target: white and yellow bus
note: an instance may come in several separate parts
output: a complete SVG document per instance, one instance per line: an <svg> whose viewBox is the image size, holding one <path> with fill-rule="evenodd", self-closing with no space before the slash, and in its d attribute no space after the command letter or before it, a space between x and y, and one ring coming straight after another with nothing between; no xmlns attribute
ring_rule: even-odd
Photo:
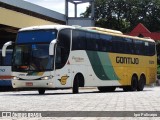
<svg viewBox="0 0 160 120"><path fill-rule="evenodd" d="M15 43L7 42L3 47L2 53L4 57L8 45L14 45L12 64L12 74L13 78L12 83L13 88L35 88L39 90L39 94L44 94L46 89L61 88L72 88L74 94L79 92L79 87L98 87L99 91L103 92L108 91L114 91L116 87L120 87L124 89L124 91L143 91L144 85L154 83L156 79L157 65L157 60L155 46L155 42L151 39L135 37L124 35L119 31L112 30L94 27L87 28L70 26L60 25L51 25L47 26L37 26L20 29L18 33L17 38Z"/></svg>

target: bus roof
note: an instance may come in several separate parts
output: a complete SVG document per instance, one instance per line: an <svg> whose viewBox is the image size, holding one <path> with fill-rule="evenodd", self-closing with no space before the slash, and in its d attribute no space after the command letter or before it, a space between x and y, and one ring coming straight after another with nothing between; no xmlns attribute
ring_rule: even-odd
<svg viewBox="0 0 160 120"><path fill-rule="evenodd" d="M146 41L155 42L153 39L149 38L141 38L136 36L132 36L126 35L119 31L115 30L108 29L97 27L86 27L76 26L60 25L42 25L38 26L33 26L20 29L19 32L24 31L34 30L45 29L57 29L58 31L62 29L68 28L81 30L93 32L105 34L122 37L134 39L144 40Z"/></svg>
<svg viewBox="0 0 160 120"><path fill-rule="evenodd" d="M120 31L108 29L97 27L85 27L88 29L94 30L102 32L110 33L119 34L124 34Z"/></svg>
<svg viewBox="0 0 160 120"><path fill-rule="evenodd" d="M66 25L42 25L38 26L33 26L20 29L19 32L24 31L36 30L43 29L55 29L60 30L66 28L70 28L75 29L75 27Z"/></svg>

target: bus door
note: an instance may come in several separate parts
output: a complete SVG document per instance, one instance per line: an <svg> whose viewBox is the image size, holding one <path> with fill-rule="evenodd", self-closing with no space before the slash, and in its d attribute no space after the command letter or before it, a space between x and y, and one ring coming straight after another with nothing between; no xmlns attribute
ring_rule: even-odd
<svg viewBox="0 0 160 120"><path fill-rule="evenodd" d="M70 74L71 69L70 66L67 61L68 61L69 51L70 50L67 50L64 48L60 46L57 46L56 51L55 67L55 81L56 87L70 87L71 85L71 79L70 81L71 77L71 72Z"/></svg>

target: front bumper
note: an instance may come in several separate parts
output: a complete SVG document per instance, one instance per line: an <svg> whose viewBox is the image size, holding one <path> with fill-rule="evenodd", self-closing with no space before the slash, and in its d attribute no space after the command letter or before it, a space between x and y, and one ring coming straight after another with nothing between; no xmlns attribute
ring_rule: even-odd
<svg viewBox="0 0 160 120"><path fill-rule="evenodd" d="M12 84L13 88L54 88L54 85L53 80L12 80Z"/></svg>

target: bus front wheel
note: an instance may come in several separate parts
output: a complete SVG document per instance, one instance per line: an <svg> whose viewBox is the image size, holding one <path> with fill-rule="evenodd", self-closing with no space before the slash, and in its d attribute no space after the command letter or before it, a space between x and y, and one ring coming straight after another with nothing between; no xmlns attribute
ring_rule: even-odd
<svg viewBox="0 0 160 120"><path fill-rule="evenodd" d="M38 89L39 94L42 95L45 93L45 89L41 88L42 89Z"/></svg>
<svg viewBox="0 0 160 120"><path fill-rule="evenodd" d="M72 91L74 94L79 93L79 83L78 74L77 77L76 75L74 79Z"/></svg>

